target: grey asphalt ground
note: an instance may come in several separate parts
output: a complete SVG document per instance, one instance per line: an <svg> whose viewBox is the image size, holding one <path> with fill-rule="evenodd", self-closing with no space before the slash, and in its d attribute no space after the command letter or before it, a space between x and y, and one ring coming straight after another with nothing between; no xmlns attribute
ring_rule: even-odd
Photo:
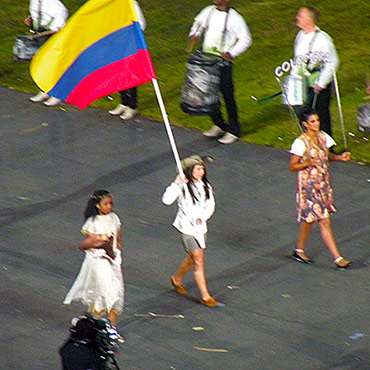
<svg viewBox="0 0 370 370"><path fill-rule="evenodd" d="M82 239L80 232L85 204L90 194L98 188L106 188L115 195L115 209L122 219L124 243L125 310L118 323L118 328L127 339L116 359L122 369L135 370L300 369L370 369L370 251L370 167L354 163L332 163L331 169L338 213L333 216L333 227L341 252L355 263L350 270L337 272L316 226L307 246L307 254L315 260L315 266L303 265L289 258L298 233L294 200L296 174L288 171L289 154L282 150L238 142L231 146L224 146L203 137L200 132L173 127L181 158L195 153L212 155L217 160L208 167L208 176L216 191L217 210L209 223L209 237L207 253L207 275L211 293L227 305L213 310L199 304L199 295L191 275L185 280L190 296L179 296L171 288L169 278L185 254L171 225L177 206L167 207L161 203L161 194L174 177L174 163L163 124L139 118L126 123L98 109L51 108L29 102L27 94L0 87L1 158L0 185L2 195L0 199L0 370L38 370L61 369L58 349L69 336L70 319L85 312L79 302L67 307L61 303L79 270L83 255L76 247ZM184 315L180 319L165 315ZM155 317L148 312L165 316Z"/></svg>

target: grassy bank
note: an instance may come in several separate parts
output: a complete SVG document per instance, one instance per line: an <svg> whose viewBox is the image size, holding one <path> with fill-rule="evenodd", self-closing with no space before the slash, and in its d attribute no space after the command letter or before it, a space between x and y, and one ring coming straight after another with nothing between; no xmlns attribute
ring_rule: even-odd
<svg viewBox="0 0 370 370"><path fill-rule="evenodd" d="M287 149L299 132L286 107L282 105L278 97L260 106L251 99L251 95L261 98L276 93L280 89L273 75L274 68L292 56L294 39L297 31L295 24L295 15L302 3L298 1L259 0L251 1L234 0L233 5L245 17L253 37L253 44L249 50L235 61L234 79L243 133L243 140L258 144L279 147ZM355 160L370 162L369 134L358 133L356 115L358 105L364 103L365 73L370 69L369 20L370 4L362 0L342 0L320 1L314 0L309 3L320 8L322 16L319 26L331 35L334 40L341 62L338 76L348 147ZM210 1L201 0L195 3L190 0L179 0L168 2L156 0L141 0L140 3L145 14L148 26L145 34L169 117L171 122L203 130L212 126L208 117L192 117L182 112L179 106L180 92L185 70L187 35L194 17L203 6L210 4ZM28 92L37 92L36 88L29 76L27 63L17 63L12 60L12 47L15 35L27 32L23 22L27 14L28 0L4 0L5 3L0 11L3 22L1 26L0 77L0 84ZM142 115L162 121L155 95L151 83L139 87L139 104ZM335 99L332 106L334 133L339 149L344 149ZM113 95L114 101L104 98L96 102L92 106L110 109L119 101L118 95ZM84 1L78 0L64 0L72 15Z"/></svg>

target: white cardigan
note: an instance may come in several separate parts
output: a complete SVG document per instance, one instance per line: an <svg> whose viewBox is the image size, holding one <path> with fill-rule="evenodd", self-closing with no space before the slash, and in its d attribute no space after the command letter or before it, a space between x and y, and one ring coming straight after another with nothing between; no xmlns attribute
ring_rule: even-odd
<svg viewBox="0 0 370 370"><path fill-rule="evenodd" d="M198 199L194 204L188 191L184 188L185 184L179 184L171 183L166 189L162 197L163 204L172 205L177 199L178 211L172 225L179 231L184 234L194 236L202 248L206 248L204 235L207 233L207 220L213 215L215 208L215 201L212 188L209 184L209 199L206 199L203 181L195 182L193 186L194 193ZM199 218L202 220L202 224L197 225L195 220Z"/></svg>

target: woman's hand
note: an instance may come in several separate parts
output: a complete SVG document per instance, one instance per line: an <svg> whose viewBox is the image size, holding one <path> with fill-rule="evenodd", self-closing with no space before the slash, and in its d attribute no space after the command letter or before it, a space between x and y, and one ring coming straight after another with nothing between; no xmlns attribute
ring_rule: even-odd
<svg viewBox="0 0 370 370"><path fill-rule="evenodd" d="M189 180L184 176L183 178L180 174L178 175L177 176L174 181L175 184L180 185L178 184L188 183Z"/></svg>
<svg viewBox="0 0 370 370"><path fill-rule="evenodd" d="M329 153L329 160L334 161L341 161L346 162L350 160L351 158L351 153L349 152L344 152L340 155L337 155L333 153Z"/></svg>
<svg viewBox="0 0 370 370"><path fill-rule="evenodd" d="M341 160L345 162L350 160L351 158L351 153L349 152L346 152L342 153L340 157L341 157Z"/></svg>
<svg viewBox="0 0 370 370"><path fill-rule="evenodd" d="M202 222L201 218L197 218L195 221L197 225L201 225L202 223Z"/></svg>

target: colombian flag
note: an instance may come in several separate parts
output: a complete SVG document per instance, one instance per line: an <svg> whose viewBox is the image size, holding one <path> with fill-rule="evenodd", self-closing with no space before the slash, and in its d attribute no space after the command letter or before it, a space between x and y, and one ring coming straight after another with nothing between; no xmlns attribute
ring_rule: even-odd
<svg viewBox="0 0 370 370"><path fill-rule="evenodd" d="M30 72L32 77L41 90L68 103L84 109L93 101L106 95L151 81L155 76L153 66L132 0L89 0L71 17L63 29L51 37L40 49L33 58L30 67Z"/></svg>

